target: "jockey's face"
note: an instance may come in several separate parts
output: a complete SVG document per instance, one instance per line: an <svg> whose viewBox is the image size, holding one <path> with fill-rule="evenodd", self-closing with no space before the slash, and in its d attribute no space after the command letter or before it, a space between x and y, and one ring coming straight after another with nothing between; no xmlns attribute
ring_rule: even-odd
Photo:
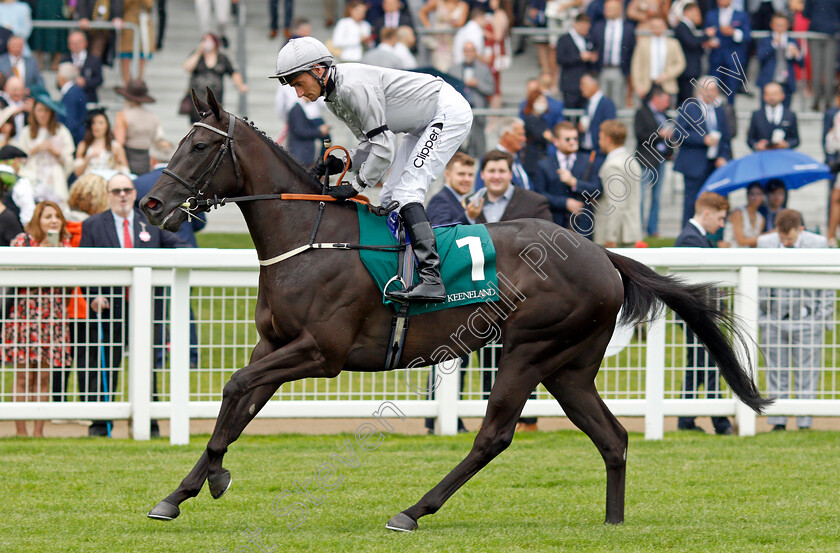
<svg viewBox="0 0 840 553"><path fill-rule="evenodd" d="M317 80L307 72L303 72L289 84L295 89L299 98L304 97L313 102L317 100L321 93L321 88ZM311 70L320 77L322 77L327 68L320 66Z"/></svg>

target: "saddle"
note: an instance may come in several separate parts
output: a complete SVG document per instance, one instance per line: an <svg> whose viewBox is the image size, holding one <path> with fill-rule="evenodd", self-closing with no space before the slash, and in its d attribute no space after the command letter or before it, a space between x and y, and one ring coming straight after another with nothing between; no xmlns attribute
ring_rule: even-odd
<svg viewBox="0 0 840 553"><path fill-rule="evenodd" d="M405 338L411 317L445 309L477 303L494 302L500 300L495 248L485 225L449 225L434 227L438 252L441 258L441 275L447 291L446 301L439 303L397 302L387 292L411 286L419 277L416 272L414 255L400 217L391 207L375 209L363 202L356 202L360 239L358 245L341 245L346 249L358 250L362 261L382 295L382 302L394 309L385 369L392 369L399 366ZM324 154L325 159L333 147Z"/></svg>

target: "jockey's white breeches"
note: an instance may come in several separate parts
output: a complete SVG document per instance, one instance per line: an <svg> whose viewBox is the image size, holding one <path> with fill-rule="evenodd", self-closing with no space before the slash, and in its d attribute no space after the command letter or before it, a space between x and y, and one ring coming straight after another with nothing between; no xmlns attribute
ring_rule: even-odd
<svg viewBox="0 0 840 553"><path fill-rule="evenodd" d="M465 98L445 82L439 91L437 108L432 119L419 135L406 134L397 150L387 179L380 194L380 204L384 206L393 201L397 201L401 207L412 202L424 204L426 193L429 187L444 171L446 165L469 133L473 119L471 107Z"/></svg>

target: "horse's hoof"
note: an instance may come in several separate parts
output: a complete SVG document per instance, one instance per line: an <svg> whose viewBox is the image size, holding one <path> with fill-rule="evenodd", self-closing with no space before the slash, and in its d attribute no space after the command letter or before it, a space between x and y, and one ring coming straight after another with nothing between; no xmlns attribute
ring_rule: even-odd
<svg viewBox="0 0 840 553"><path fill-rule="evenodd" d="M180 513L179 507L163 500L162 499L147 515L148 517L157 520L169 521L178 517Z"/></svg>
<svg viewBox="0 0 840 553"><path fill-rule="evenodd" d="M417 522L404 513L399 513L390 519L386 525L387 529L395 531L408 532L414 532L418 527Z"/></svg>
<svg viewBox="0 0 840 553"><path fill-rule="evenodd" d="M208 485L211 495L214 499L218 499L223 496L230 486L232 482L232 479L230 473L227 469L222 469L222 471L218 477L214 478L208 478Z"/></svg>

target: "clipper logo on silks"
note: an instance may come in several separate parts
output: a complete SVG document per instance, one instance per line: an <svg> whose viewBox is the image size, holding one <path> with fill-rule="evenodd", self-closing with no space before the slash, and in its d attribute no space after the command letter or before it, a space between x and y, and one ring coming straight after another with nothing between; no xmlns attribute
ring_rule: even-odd
<svg viewBox="0 0 840 553"><path fill-rule="evenodd" d="M413 165L418 168L421 168L433 149L436 141L438 140L444 124L440 122L430 126L434 129L438 129L436 133L433 129L431 132L423 147L414 160Z"/></svg>

